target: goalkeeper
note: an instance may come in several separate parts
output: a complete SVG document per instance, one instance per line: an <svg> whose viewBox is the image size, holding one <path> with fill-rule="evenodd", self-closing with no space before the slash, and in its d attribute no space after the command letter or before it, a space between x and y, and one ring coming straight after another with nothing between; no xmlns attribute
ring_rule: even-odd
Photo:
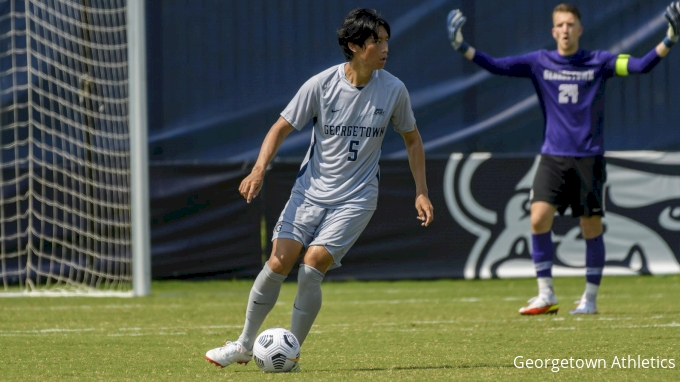
<svg viewBox="0 0 680 382"><path fill-rule="evenodd" d="M582 234L586 242L586 287L578 306L570 314L597 314L596 300L605 262L605 248L603 240L604 193L603 188L606 178L603 137L604 91L606 82L610 77L649 72L665 57L680 35L680 2L673 2L666 8L665 15L669 25L666 38L641 59L624 54L616 55L606 51L587 51L579 47L579 39L583 31L580 14L576 6L565 4L556 5L552 14L552 35L556 41L556 50L539 50L520 56L494 58L470 46L465 41L461 32L466 19L460 10L452 10L447 17L448 36L453 48L475 63L493 74L530 78L534 85L545 118L544 135L540 160L534 179L530 195L531 209L532 257L536 270L539 295L529 300L529 304L518 311L524 315L555 314L558 310L558 301L554 292L551 270L553 264L554 246L550 235L555 212L563 214L569 206L574 217L579 217Z"/></svg>

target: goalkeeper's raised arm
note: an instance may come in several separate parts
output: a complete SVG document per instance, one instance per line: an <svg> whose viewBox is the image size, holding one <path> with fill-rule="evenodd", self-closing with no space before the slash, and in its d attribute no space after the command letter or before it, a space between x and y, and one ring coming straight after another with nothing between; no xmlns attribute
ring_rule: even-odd
<svg viewBox="0 0 680 382"><path fill-rule="evenodd" d="M497 59L490 56L485 53L478 51L464 40L462 29L467 19L460 10L456 9L450 11L447 17L447 28L449 40L453 48L464 55L467 59L471 60L488 71L494 74L518 77L527 77L531 76L530 67L531 58L524 56L516 56Z"/></svg>

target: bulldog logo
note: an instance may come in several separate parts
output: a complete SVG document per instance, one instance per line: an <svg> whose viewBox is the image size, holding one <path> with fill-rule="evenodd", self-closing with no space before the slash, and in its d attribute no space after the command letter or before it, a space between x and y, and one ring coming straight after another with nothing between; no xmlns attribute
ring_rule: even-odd
<svg viewBox="0 0 680 382"><path fill-rule="evenodd" d="M465 229L477 237L466 263L465 278L480 278L535 277L535 272L531 257L529 198L533 179L540 157L524 158L492 157L487 152L468 155L452 154L445 169L444 190L447 206L454 219ZM604 240L606 251L605 275L658 274L680 274L680 153L636 152L611 152L606 154L608 178L605 190ZM572 218L569 208L564 216L555 218L552 235L555 246L553 276L585 275L585 241L581 235L578 218Z"/></svg>

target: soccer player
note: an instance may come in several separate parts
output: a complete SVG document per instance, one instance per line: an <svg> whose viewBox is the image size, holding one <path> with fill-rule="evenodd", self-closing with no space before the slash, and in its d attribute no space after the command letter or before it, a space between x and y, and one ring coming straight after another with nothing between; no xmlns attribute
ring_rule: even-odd
<svg viewBox="0 0 680 382"><path fill-rule="evenodd" d="M311 120L313 127L310 147L302 163L289 200L283 210L273 232L273 248L269 259L255 280L248 301L244 328L238 340L207 352L206 359L217 366L224 367L235 362L245 364L251 360L254 341L263 322L277 300L281 286L303 251L304 255L298 272L298 290L292 309L291 330L302 346L322 305L321 283L327 271L340 266L342 259L359 237L376 209L380 176L379 163L381 145L389 123L403 138L416 188L415 199L417 218L422 226L428 226L433 221L433 207L429 199L426 179L424 150L405 85L397 78L383 69L387 61L390 26L374 9L355 9L348 14L337 32L338 41L347 61L323 71L305 82L266 135L257 160L251 172L241 183L239 191L248 203L259 194L267 166L273 158L287 135L295 129L299 130Z"/></svg>
<svg viewBox="0 0 680 382"><path fill-rule="evenodd" d="M551 237L551 229L555 213L564 214L567 207L571 207L572 215L580 218L580 226L586 242L586 287L578 305L569 314L597 314L596 301L605 261L602 218L604 214L603 186L606 180L603 138L604 92L606 81L611 77L650 72L677 41L680 34L680 2L673 2L667 8L665 14L669 24L666 38L642 58L631 57L626 54L616 55L602 50L590 51L579 48L579 39L583 31L580 13L574 5L558 4L552 12L552 35L556 41L556 50L540 50L523 55L496 59L466 43L461 31L466 19L460 10L452 10L447 16L447 29L451 46L467 58L493 74L530 78L535 88L545 118L544 135L539 165L535 175L530 195L531 207L532 258L536 269L539 295L529 300L529 304L518 311L524 315L555 314L558 310L558 301L554 292L551 270L553 265L554 247Z"/></svg>

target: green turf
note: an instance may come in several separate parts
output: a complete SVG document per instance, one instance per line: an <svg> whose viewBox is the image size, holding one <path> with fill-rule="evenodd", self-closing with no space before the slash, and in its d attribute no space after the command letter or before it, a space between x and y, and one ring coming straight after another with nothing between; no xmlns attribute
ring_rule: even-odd
<svg viewBox="0 0 680 382"><path fill-rule="evenodd" d="M562 308L557 316L522 317L516 311L536 290L534 279L475 281L328 282L323 285L324 306L302 350L301 359L302 372L291 374L262 374L253 362L244 367L215 368L204 360L205 351L239 335L243 321L246 299L252 282L157 282L152 285L153 296L145 298L0 298L0 381L44 380L49 381L123 380L136 381L239 381L262 380L361 381L538 380L630 380L678 381L680 377L680 276L668 277L605 277L600 294L599 315L574 317L567 314L582 291L584 278L557 278L554 283ZM608 367L596 369L565 368L555 373L549 368L518 369L512 363L517 356L534 359L604 359ZM285 283L278 303L262 327L288 326L296 284ZM633 358L674 359L675 369L611 367L615 357L628 359L629 354Z"/></svg>

